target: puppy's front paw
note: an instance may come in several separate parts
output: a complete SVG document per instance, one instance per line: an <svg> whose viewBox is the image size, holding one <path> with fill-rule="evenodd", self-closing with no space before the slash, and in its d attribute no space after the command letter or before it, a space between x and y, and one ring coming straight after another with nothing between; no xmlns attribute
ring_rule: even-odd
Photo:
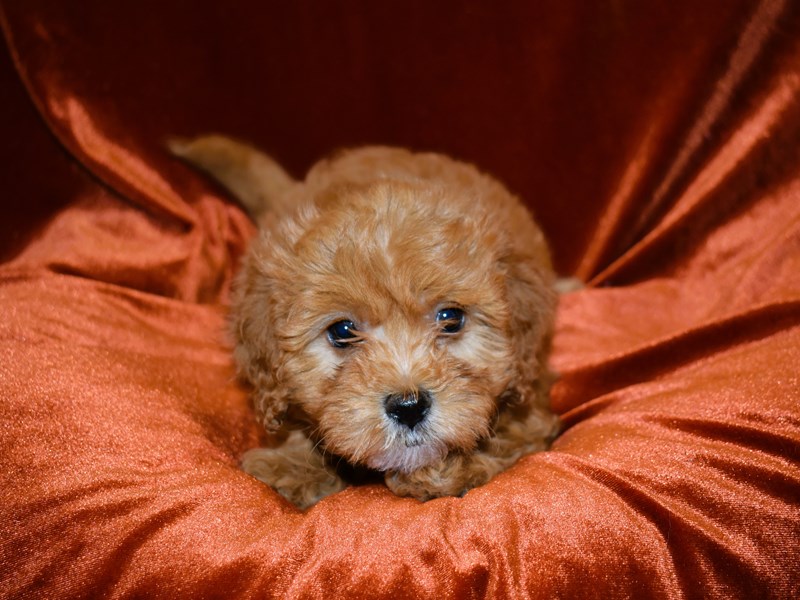
<svg viewBox="0 0 800 600"><path fill-rule="evenodd" d="M487 482L492 474L491 470L487 469L479 457L453 453L436 463L409 473L394 471L386 472L385 481L390 490L399 496L409 496L422 501L444 496L461 496L471 489Z"/></svg>
<svg viewBox="0 0 800 600"><path fill-rule="evenodd" d="M326 496L342 490L346 485L333 471L326 467L322 456L314 450L312 443L300 432L292 432L284 444L276 448L256 448L244 453L240 464L244 471L269 485L285 498L302 509L309 507Z"/></svg>

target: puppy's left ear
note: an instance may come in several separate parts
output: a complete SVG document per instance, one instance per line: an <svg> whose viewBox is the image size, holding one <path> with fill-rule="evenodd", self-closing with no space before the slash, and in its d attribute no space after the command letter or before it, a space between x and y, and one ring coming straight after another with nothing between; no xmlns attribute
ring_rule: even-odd
<svg viewBox="0 0 800 600"><path fill-rule="evenodd" d="M510 387L511 396L521 404L545 404L549 375L546 364L549 350L557 298L553 285L553 274L547 253L544 249L537 255L513 252L504 259L509 310L509 334L516 356L516 376Z"/></svg>

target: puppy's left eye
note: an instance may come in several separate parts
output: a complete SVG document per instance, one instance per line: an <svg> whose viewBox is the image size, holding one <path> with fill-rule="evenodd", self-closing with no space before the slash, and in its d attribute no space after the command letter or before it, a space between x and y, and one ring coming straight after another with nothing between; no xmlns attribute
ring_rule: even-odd
<svg viewBox="0 0 800 600"><path fill-rule="evenodd" d="M463 310L456 307L449 307L438 310L436 317L436 320L439 325L441 332L447 334L453 334L459 332L464 326L466 318Z"/></svg>

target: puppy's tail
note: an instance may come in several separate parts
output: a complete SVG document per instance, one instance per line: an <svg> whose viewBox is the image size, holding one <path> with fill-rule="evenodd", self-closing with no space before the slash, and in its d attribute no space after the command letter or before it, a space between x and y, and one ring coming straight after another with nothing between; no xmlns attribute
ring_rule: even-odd
<svg viewBox="0 0 800 600"><path fill-rule="evenodd" d="M240 201L251 216L257 220L268 212L284 213L290 209L286 193L296 182L272 159L249 145L221 135L206 135L191 139L172 138L166 143L171 152L195 167L206 172L225 187Z"/></svg>

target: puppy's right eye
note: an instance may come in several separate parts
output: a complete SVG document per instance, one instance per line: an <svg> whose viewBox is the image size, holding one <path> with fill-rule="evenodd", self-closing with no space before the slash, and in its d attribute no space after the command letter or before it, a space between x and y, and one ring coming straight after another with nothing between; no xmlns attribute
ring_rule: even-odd
<svg viewBox="0 0 800 600"><path fill-rule="evenodd" d="M327 329L328 339L331 345L337 348L344 348L361 338L353 322L349 320L341 320L330 325Z"/></svg>

